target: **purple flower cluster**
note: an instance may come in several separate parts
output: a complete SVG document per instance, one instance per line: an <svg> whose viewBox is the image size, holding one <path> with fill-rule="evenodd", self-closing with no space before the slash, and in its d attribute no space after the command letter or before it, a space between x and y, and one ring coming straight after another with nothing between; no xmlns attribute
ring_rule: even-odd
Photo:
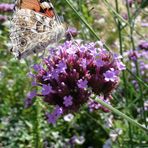
<svg viewBox="0 0 148 148"><path fill-rule="evenodd" d="M14 4L2 3L0 5L0 12L12 12L14 7Z"/></svg>
<svg viewBox="0 0 148 148"><path fill-rule="evenodd" d="M125 0L128 5L131 6L133 4L134 0Z"/></svg>
<svg viewBox="0 0 148 148"><path fill-rule="evenodd" d="M138 46L138 49L141 49L148 50L148 41L141 41Z"/></svg>
<svg viewBox="0 0 148 148"><path fill-rule="evenodd" d="M6 21L7 20L7 16L1 15L0 16L0 23L2 23Z"/></svg>
<svg viewBox="0 0 148 148"><path fill-rule="evenodd" d="M102 44L100 42L84 44L76 43L78 42L67 41L56 49L54 54L49 54L51 55L43 60L43 64L39 65L37 64L33 66L34 70L35 70L35 74L30 74L33 78L33 87L37 87L40 92L38 96L42 97L43 101L50 105L56 106L55 110L51 113L47 115L47 119L49 123L54 123L61 115L66 113L78 111L78 110L83 104L88 102L90 98L90 94L94 93L99 96L102 95L104 99L110 96L111 92L116 88L119 82L119 76L120 72L126 68L121 61L119 56L110 52L103 48ZM25 104L31 105L31 102ZM30 98L32 99L32 94ZM26 100L31 100L27 98Z"/></svg>
<svg viewBox="0 0 148 148"><path fill-rule="evenodd" d="M148 76L147 73L148 69L148 65L147 60L148 62L148 55L147 57L148 53L148 50L137 50L133 51L128 51L124 54L127 55L129 59L126 59L128 60L126 61L132 65L129 66L131 66L131 70L136 76L136 70L135 61L138 61L139 71L142 78L145 82L148 82L148 78L147 80ZM132 77L128 78L131 80L133 84L136 89L140 89L139 88L137 80L133 80L133 78ZM131 63L129 61L130 58L131 62Z"/></svg>
<svg viewBox="0 0 148 148"><path fill-rule="evenodd" d="M126 3L131 7L132 7L132 4L136 2L136 3L141 4L142 2L142 0L125 0Z"/></svg>
<svg viewBox="0 0 148 148"><path fill-rule="evenodd" d="M76 37L78 34L78 33L77 29L73 27L69 27L66 32L66 39L70 41L72 37Z"/></svg>
<svg viewBox="0 0 148 148"><path fill-rule="evenodd" d="M133 61L137 61L139 54L138 56L138 51L129 51L128 55L129 59Z"/></svg>
<svg viewBox="0 0 148 148"><path fill-rule="evenodd" d="M109 112L109 110L96 101L92 99L89 99L88 103L89 111L92 112L92 111L100 109L105 112ZM110 96L107 98L105 98L102 96L97 97L103 100L103 101L109 104L110 104L110 99L112 99L112 97Z"/></svg>

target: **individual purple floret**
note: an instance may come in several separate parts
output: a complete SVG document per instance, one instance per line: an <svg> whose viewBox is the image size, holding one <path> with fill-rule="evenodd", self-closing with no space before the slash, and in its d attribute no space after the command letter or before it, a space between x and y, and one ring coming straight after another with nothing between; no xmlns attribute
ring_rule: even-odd
<svg viewBox="0 0 148 148"><path fill-rule="evenodd" d="M139 56L137 51L129 51L129 52L128 56L130 60L135 61L137 61L138 57Z"/></svg>
<svg viewBox="0 0 148 148"><path fill-rule="evenodd" d="M63 104L67 107L72 105L73 104L72 99L73 99L72 96L66 96L63 98L64 100Z"/></svg>
<svg viewBox="0 0 148 148"><path fill-rule="evenodd" d="M36 85L32 86L35 87L41 92L37 95L43 98L41 99L46 103L50 105L57 106L62 109L63 114L65 114L78 111L81 106L89 101L91 93L100 96L101 94L104 98L108 98L112 92L117 86L119 82L119 75L121 71L125 69L124 65L120 60L120 56L119 56L108 51L103 48L103 44L101 42L82 44L76 42L68 41L63 44L55 49L53 54L50 53L48 58L44 58L42 64L33 66L34 70L34 74L32 78ZM55 113L51 113L47 121L54 124L57 119ZM101 107L98 108L103 110Z"/></svg>
<svg viewBox="0 0 148 148"><path fill-rule="evenodd" d="M57 119L63 114L63 111L61 107L58 106L57 105L52 113L46 113L46 116L48 123L55 124Z"/></svg>
<svg viewBox="0 0 148 148"><path fill-rule="evenodd" d="M52 91L52 87L49 83L48 85L44 84L43 83L42 90L42 95L50 95L48 94L52 93L53 89Z"/></svg>
<svg viewBox="0 0 148 148"><path fill-rule="evenodd" d="M78 87L84 89L88 87L87 85L88 81L87 80L83 80L82 79L78 80L78 84L77 82Z"/></svg>
<svg viewBox="0 0 148 148"><path fill-rule="evenodd" d="M0 12L9 12L13 11L14 5L15 4L2 3L0 5Z"/></svg>
<svg viewBox="0 0 148 148"><path fill-rule="evenodd" d="M37 95L36 92L37 94L36 90L33 91L27 94L27 98L25 100L25 108L26 108L30 107L33 103L32 99Z"/></svg>
<svg viewBox="0 0 148 148"><path fill-rule="evenodd" d="M141 41L138 46L139 50L140 49L148 50L148 41Z"/></svg>
<svg viewBox="0 0 148 148"><path fill-rule="evenodd" d="M111 69L107 71L104 73L105 81L110 81L114 82L117 81L117 77L116 72L112 67Z"/></svg>

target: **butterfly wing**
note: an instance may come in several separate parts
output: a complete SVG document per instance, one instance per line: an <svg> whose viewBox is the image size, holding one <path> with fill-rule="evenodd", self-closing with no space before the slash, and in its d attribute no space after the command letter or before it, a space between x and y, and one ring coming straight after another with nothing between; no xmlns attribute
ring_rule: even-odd
<svg viewBox="0 0 148 148"><path fill-rule="evenodd" d="M10 38L12 42L13 46L12 52L18 57L21 58L23 58L33 53L37 53L45 49L48 45L57 41L64 35L65 29L64 25L58 20L57 21L56 16L50 17L41 13L39 13L29 9L17 9L13 16L10 34Z"/></svg>

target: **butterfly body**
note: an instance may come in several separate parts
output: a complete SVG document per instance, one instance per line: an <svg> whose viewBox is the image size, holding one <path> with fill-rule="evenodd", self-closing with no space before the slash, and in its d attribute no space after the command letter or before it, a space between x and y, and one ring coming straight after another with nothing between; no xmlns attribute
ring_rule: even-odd
<svg viewBox="0 0 148 148"><path fill-rule="evenodd" d="M45 0L41 0L40 3L36 0L31 0L33 1L27 0L18 0L16 4L15 12L14 13L10 30L10 37L13 46L12 51L15 56L19 58L24 58L31 54L40 52L44 50L49 44L57 42L64 34L65 32L65 27L60 21L54 11L54 9L50 1L46 2Z"/></svg>

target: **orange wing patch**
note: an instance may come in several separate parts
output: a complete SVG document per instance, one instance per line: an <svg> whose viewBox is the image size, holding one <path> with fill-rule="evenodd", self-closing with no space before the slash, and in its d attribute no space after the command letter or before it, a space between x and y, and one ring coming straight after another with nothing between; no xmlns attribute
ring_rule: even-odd
<svg viewBox="0 0 148 148"><path fill-rule="evenodd" d="M50 17L54 17L54 13L53 10L50 10L49 9L45 10L45 12L46 16Z"/></svg>
<svg viewBox="0 0 148 148"><path fill-rule="evenodd" d="M28 9L33 10L37 12L40 12L40 8L41 10L40 5L38 1L39 0L22 0L21 7L23 9Z"/></svg>
<svg viewBox="0 0 148 148"><path fill-rule="evenodd" d="M42 4L37 1L39 0L22 0L21 4L21 8L24 9L28 9L33 10L37 12L39 12L43 15L49 17L54 17L55 16L53 8L47 4L45 3L47 2L42 2L46 4Z"/></svg>

